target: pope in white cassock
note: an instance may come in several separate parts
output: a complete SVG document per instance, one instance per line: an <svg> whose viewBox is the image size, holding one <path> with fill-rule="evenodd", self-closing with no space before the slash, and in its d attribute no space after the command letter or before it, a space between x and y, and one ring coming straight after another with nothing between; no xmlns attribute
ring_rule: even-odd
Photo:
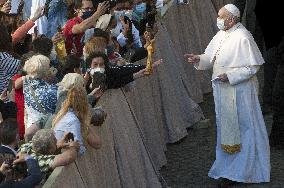
<svg viewBox="0 0 284 188"><path fill-rule="evenodd" d="M193 63L198 70L205 70L213 68L212 83L215 105L217 133L216 159L208 174L212 178L217 179L221 178L230 182L257 183L270 181L270 150L267 132L260 106L258 98L258 84L256 74L260 67L264 62L261 54L251 34L239 21L240 13L237 7L232 4L227 4L218 11L217 25L220 30L211 41L202 55L186 54L189 63Z"/></svg>

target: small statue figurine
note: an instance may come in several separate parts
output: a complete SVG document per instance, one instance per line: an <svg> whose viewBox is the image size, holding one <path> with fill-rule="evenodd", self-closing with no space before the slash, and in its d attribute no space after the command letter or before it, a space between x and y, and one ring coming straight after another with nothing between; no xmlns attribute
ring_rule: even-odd
<svg viewBox="0 0 284 188"><path fill-rule="evenodd" d="M155 39L152 39L146 49L147 49L148 56L147 57L147 62L146 69L144 73L144 75L148 75L152 74L153 70L152 68L152 64L153 62L152 57L154 53L155 49L154 49L155 47L154 42L155 44Z"/></svg>

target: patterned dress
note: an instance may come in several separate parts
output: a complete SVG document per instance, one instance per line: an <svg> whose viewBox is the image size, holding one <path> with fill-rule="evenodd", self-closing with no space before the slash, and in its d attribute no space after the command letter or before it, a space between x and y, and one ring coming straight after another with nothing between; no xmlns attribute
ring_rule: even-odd
<svg viewBox="0 0 284 188"><path fill-rule="evenodd" d="M35 152L32 148L32 142L30 142L25 144L24 144L20 147L18 152L21 152L26 153L32 157L33 159L37 160L42 173L48 173L52 171L52 170L51 166L54 161L55 155L43 155Z"/></svg>
<svg viewBox="0 0 284 188"><path fill-rule="evenodd" d="M50 84L44 80L34 79L35 80L29 79L25 79L24 81L24 85L23 90L24 88L25 107L27 118L26 127L28 128L33 123L39 120L44 116L48 114L54 113L55 111L57 99L57 86L54 84ZM32 96L31 88L33 89L36 97L36 99ZM37 99L40 106L40 108L36 101ZM43 108L44 112L40 109Z"/></svg>

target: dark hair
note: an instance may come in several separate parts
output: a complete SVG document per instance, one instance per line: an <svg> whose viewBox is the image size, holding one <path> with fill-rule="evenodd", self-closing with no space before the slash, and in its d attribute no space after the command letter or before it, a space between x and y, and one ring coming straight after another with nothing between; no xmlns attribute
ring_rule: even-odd
<svg viewBox="0 0 284 188"><path fill-rule="evenodd" d="M101 37L107 40L106 41L108 44L109 38L109 33L105 31L103 31L103 30L99 28L95 28L94 30L93 37Z"/></svg>
<svg viewBox="0 0 284 188"><path fill-rule="evenodd" d="M103 109L99 108L93 108L95 109L91 109L91 113L92 115L91 120L91 124L95 126L101 126L104 122L107 115Z"/></svg>
<svg viewBox="0 0 284 188"><path fill-rule="evenodd" d="M24 63L33 56L36 55L40 55L38 54L33 51L30 51L22 55L21 59L22 63Z"/></svg>
<svg viewBox="0 0 284 188"><path fill-rule="evenodd" d="M11 52L13 51L12 44L12 38L8 31L7 27L5 27L1 22L0 25L0 37L1 35L0 40L0 52Z"/></svg>
<svg viewBox="0 0 284 188"><path fill-rule="evenodd" d="M17 122L15 118L9 118L5 120L0 124L0 138L1 144L8 145L9 145L15 141L18 133L18 126Z"/></svg>
<svg viewBox="0 0 284 188"><path fill-rule="evenodd" d="M19 42L14 45L14 49L15 53L16 53L21 56L24 54L28 53L30 50L30 49L32 42L32 36L30 34L26 34L26 36L23 42Z"/></svg>
<svg viewBox="0 0 284 188"><path fill-rule="evenodd" d="M40 36L33 41L32 46L33 46L33 50L36 54L37 53L47 56L48 58L50 54L53 46L52 40L47 37L43 35Z"/></svg>
<svg viewBox="0 0 284 188"><path fill-rule="evenodd" d="M128 22L129 26L129 29L126 34L126 39L127 37L126 43L128 48L132 46L134 41L134 38L132 32L132 21L126 16L124 16L124 20Z"/></svg>
<svg viewBox="0 0 284 188"><path fill-rule="evenodd" d="M79 69L81 66L81 64L82 60L78 57L75 55L68 55L65 59L63 65L62 71L63 75L65 75L69 73L74 73L74 69L77 68Z"/></svg>
<svg viewBox="0 0 284 188"><path fill-rule="evenodd" d="M105 68L109 67L109 60L107 56L108 55L103 54L105 53L99 52L95 52L91 53L88 57L87 56L86 63L88 67L91 65L93 59L99 57L103 58L105 66L107 67Z"/></svg>
<svg viewBox="0 0 284 188"><path fill-rule="evenodd" d="M17 108L16 103L12 102L10 102L4 103L1 99L0 102L0 111L2 115L3 120L10 118L16 118L17 116Z"/></svg>
<svg viewBox="0 0 284 188"><path fill-rule="evenodd" d="M93 4L93 1L91 0L77 0L79 1L75 1L74 8L75 9L81 9L83 5L82 1L91 1Z"/></svg>

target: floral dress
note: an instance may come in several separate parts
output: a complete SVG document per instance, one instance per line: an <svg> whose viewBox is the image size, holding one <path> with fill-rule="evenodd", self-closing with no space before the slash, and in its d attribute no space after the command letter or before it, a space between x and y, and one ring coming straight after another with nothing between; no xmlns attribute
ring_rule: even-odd
<svg viewBox="0 0 284 188"><path fill-rule="evenodd" d="M38 121L43 117L48 114L53 114L55 111L57 99L57 86L54 84L50 84L44 80L34 79L26 79L25 78L23 86L24 85L23 89L24 91L25 104L26 116L27 114L26 123L26 127L28 128L34 123ZM32 92L31 88L33 89L36 97L35 99L33 95L32 96ZM37 100L38 102L35 101Z"/></svg>
<svg viewBox="0 0 284 188"><path fill-rule="evenodd" d="M52 165L54 161L55 155L43 155L35 152L32 148L32 142L30 142L25 144L24 144L20 147L18 152L21 152L26 153L32 157L34 159L38 161L39 166L41 170L41 172L46 173L50 173L52 170L51 165Z"/></svg>

